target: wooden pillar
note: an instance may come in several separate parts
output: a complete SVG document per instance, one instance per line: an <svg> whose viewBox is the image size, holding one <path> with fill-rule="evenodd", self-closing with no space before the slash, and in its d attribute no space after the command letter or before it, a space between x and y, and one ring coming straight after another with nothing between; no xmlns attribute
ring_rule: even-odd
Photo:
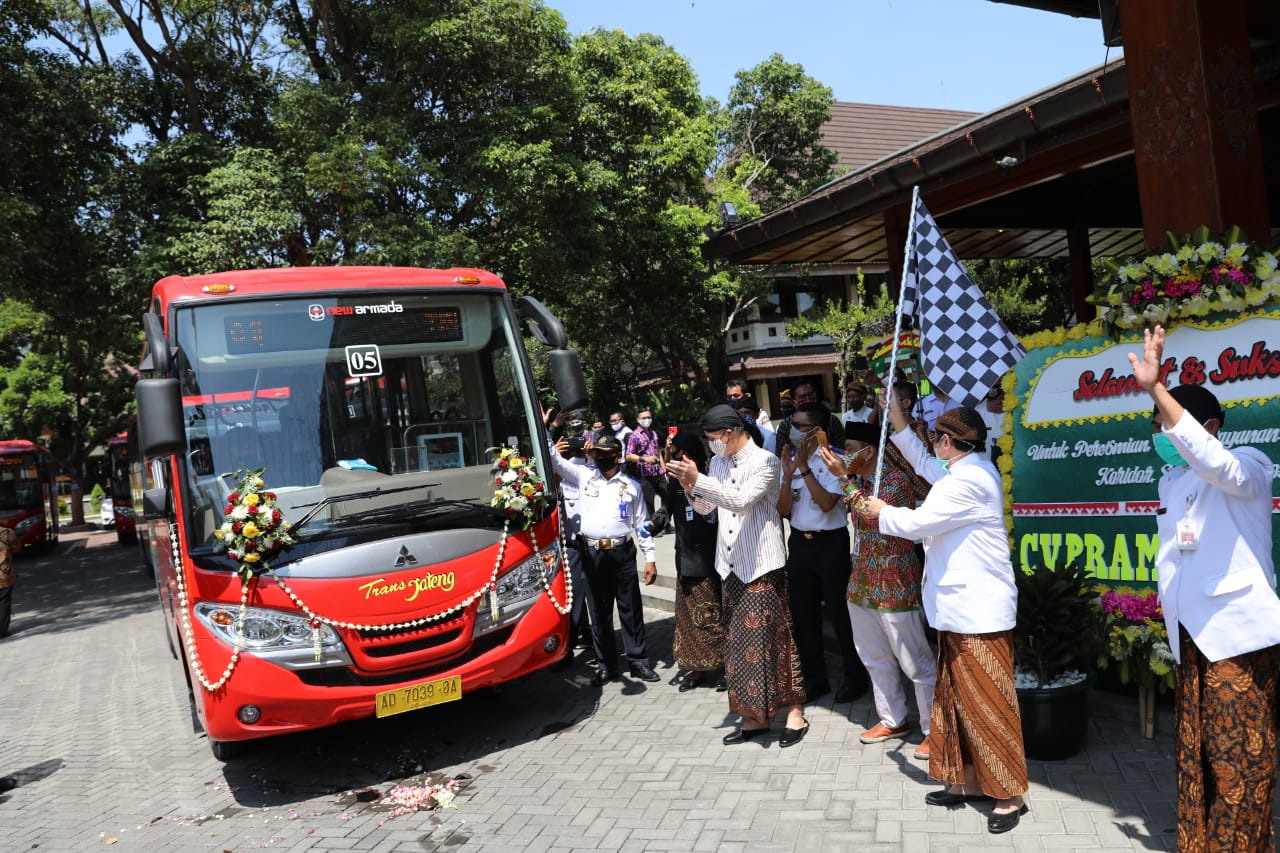
<svg viewBox="0 0 1280 853"><path fill-rule="evenodd" d="M1266 239L1270 226L1255 96L1252 61L1247 32L1247 0L1125 0L1120 5L1138 181L1146 242L1153 248L1167 244L1166 232L1186 234L1203 224L1216 233L1238 224L1253 239Z"/></svg>
<svg viewBox="0 0 1280 853"><path fill-rule="evenodd" d="M1091 293L1094 285L1092 270L1092 261L1088 226L1081 224L1072 224L1067 231L1071 278L1072 301L1077 321L1083 323L1089 322L1095 315L1096 309L1086 301L1086 297Z"/></svg>
<svg viewBox="0 0 1280 853"><path fill-rule="evenodd" d="M896 302L899 296L904 260L904 252L909 220L909 203L884 209L883 215L888 267L887 275L890 295Z"/></svg>

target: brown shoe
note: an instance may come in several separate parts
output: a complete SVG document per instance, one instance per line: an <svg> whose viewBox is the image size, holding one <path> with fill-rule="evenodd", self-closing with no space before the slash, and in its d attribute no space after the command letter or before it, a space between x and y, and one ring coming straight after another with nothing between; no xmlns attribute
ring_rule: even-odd
<svg viewBox="0 0 1280 853"><path fill-rule="evenodd" d="M879 743L889 739L905 737L910 732L910 726L907 722L893 729L882 722L879 722L860 736L860 741L865 744Z"/></svg>
<svg viewBox="0 0 1280 853"><path fill-rule="evenodd" d="M930 757L930 746L929 739L926 737L925 741L918 745L912 754L915 759L924 761L928 761Z"/></svg>

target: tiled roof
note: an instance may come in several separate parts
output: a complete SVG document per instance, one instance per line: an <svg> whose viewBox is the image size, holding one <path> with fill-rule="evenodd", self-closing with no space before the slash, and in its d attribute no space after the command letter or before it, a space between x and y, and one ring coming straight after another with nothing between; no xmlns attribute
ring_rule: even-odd
<svg viewBox="0 0 1280 853"><path fill-rule="evenodd" d="M834 102L831 107L831 119L822 129L824 144L838 154L838 165L856 169L912 146L925 139L974 117L979 113L961 111L842 102Z"/></svg>

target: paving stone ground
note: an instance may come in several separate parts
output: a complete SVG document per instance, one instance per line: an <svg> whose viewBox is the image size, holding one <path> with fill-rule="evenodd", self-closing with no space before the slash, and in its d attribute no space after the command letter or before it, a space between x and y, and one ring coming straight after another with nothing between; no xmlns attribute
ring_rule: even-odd
<svg viewBox="0 0 1280 853"><path fill-rule="evenodd" d="M807 710L813 730L799 746L782 751L776 738L725 748L719 740L733 725L724 696L707 688L679 694L670 655L671 616L650 610L649 635L663 683L631 681L589 688L582 651L573 670L544 673L425 711L263 742L245 756L224 764L215 760L193 724L180 663L168 653L152 581L132 548L118 545L111 533L84 531L67 535L52 555L22 559L12 636L0 641L0 774L17 784L0 795L0 851L242 851L266 849L297 851L786 851L1149 850L1173 850L1174 794L1169 705L1160 705L1156 738L1139 736L1136 698L1093 691L1088 748L1070 761L1031 763L1030 813L1015 831L998 837L985 832L985 808L940 809L925 806L924 794L936 787L910 753L919 737L864 747L857 738L874 720L869 697L838 707L827 697ZM364 799L400 783L417 784L463 773L473 776L450 809L396 816ZM670 568L670 536L660 539L660 570Z"/></svg>

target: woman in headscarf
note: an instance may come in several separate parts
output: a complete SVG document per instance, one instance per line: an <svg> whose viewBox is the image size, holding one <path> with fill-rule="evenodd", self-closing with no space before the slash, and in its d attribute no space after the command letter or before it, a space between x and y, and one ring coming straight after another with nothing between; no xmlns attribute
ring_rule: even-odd
<svg viewBox="0 0 1280 853"><path fill-rule="evenodd" d="M725 629L722 618L721 581L715 569L715 552L717 529L717 511L697 512L677 480L668 477L663 495L663 506L655 515L655 529L662 529L669 519L674 526L677 579L673 651L678 666L686 672L679 688L683 693L706 681L723 666ZM688 459L702 473L707 472L707 451L704 439L698 433L682 430L667 439L667 461Z"/></svg>

